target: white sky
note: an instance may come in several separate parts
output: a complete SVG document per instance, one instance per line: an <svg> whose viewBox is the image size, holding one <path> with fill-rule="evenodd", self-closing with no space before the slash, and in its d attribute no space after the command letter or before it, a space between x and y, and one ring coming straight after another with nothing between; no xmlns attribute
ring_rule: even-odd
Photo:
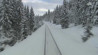
<svg viewBox="0 0 98 55"><path fill-rule="evenodd" d="M50 9L50 11L53 11L54 9L57 5L61 5L63 1L64 0L23 0L23 2L24 4L30 6L28 7L33 7L35 15L42 15L49 10L47 9Z"/></svg>

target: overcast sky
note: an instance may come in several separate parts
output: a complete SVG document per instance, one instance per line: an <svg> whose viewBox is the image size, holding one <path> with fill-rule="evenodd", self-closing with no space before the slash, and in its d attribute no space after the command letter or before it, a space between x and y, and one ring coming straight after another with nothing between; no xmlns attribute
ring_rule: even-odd
<svg viewBox="0 0 98 55"><path fill-rule="evenodd" d="M42 15L47 11L48 11L49 8L52 12L57 5L61 5L63 1L64 0L23 0L23 2L24 4L30 6L28 7L33 7L34 11L35 14L38 15Z"/></svg>

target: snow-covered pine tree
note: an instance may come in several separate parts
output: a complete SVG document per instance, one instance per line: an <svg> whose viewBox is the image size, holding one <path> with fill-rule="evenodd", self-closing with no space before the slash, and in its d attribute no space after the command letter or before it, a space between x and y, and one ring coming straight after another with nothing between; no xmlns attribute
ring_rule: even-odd
<svg viewBox="0 0 98 55"><path fill-rule="evenodd" d="M2 13L1 17L1 21L2 25L0 26L2 26L2 30L5 36L6 37L10 38L12 36L9 35L12 28L11 26L12 22L10 20L12 17L11 13L12 11L10 4L11 6L10 2L12 2L8 0L4 0L2 1L2 5L1 10L2 8L1 13Z"/></svg>
<svg viewBox="0 0 98 55"><path fill-rule="evenodd" d="M86 16L87 16L86 19L87 19L85 23L86 23L86 27L85 31L86 29L85 33L85 37L82 37L83 41L84 42L88 40L92 35L93 37L93 32L92 34L91 30L93 26L95 13L97 11L95 10L96 8L95 9L96 1L90 0L88 0L87 2L87 6L86 13L87 11Z"/></svg>
<svg viewBox="0 0 98 55"><path fill-rule="evenodd" d="M1 26L0 27L3 29L1 29L3 37L2 35L2 37L6 39L6 40L1 43L2 44L6 46L7 45L13 45L16 41L15 40L13 41L14 43L11 43L11 42L13 38L14 37L15 37L14 33L15 31L13 29L12 24L13 24L11 20L13 20L13 17L15 16L12 15L14 10L13 11L13 6L12 5L13 1L11 0L2 0L2 6L0 8L1 8L0 17Z"/></svg>
<svg viewBox="0 0 98 55"><path fill-rule="evenodd" d="M69 24L69 22L68 11L69 9L67 5L69 4L65 1L67 0L64 0L63 3L63 11L62 15L61 24L62 28L68 28Z"/></svg>
<svg viewBox="0 0 98 55"><path fill-rule="evenodd" d="M63 6L57 6L53 13L54 16L53 23L58 24L60 24L62 17L63 19L62 13L63 15Z"/></svg>
<svg viewBox="0 0 98 55"><path fill-rule="evenodd" d="M82 13L84 4L83 5L81 0L75 0L74 4L75 6L74 13L75 11L74 16L75 14L75 18L76 22L75 20L75 25L79 25L82 24L82 20L83 22L82 17L82 15L81 17Z"/></svg>
<svg viewBox="0 0 98 55"><path fill-rule="evenodd" d="M57 22L61 20L58 20L59 18L60 13L59 15L60 10L59 12L59 7L57 6L54 12L54 16L53 23L56 24L60 24Z"/></svg>
<svg viewBox="0 0 98 55"><path fill-rule="evenodd" d="M21 23L23 18L24 18L23 11L24 7L22 1L23 0L11 0L14 2L12 4L13 8L13 12L12 16L13 14L13 19L11 20L12 22L12 27L14 31L14 36L16 36L12 38L16 40L16 41L21 40L22 36L22 27Z"/></svg>
<svg viewBox="0 0 98 55"><path fill-rule="evenodd" d="M30 13L28 5L26 8L26 14L27 18L30 18Z"/></svg>
<svg viewBox="0 0 98 55"><path fill-rule="evenodd" d="M27 7L25 5L24 10L24 18L22 20L22 24L21 22L22 28L22 34L24 40L28 35L27 24L28 19L27 16Z"/></svg>
<svg viewBox="0 0 98 55"><path fill-rule="evenodd" d="M74 25L79 25L84 23L86 20L85 16L84 18L86 11L85 13L86 8L86 4L87 4L86 0L85 1L83 0L73 0L69 3L71 4L70 12L71 10L70 16L71 14L71 18L73 22L71 22L76 24ZM85 19L85 20L84 21L84 19Z"/></svg>
<svg viewBox="0 0 98 55"><path fill-rule="evenodd" d="M85 29L84 36L82 38L83 42L85 42L92 36L93 36L92 32L91 31L92 27L91 26L87 26Z"/></svg>
<svg viewBox="0 0 98 55"><path fill-rule="evenodd" d="M30 25L29 23L30 26L30 35L34 30L34 12L32 7L31 6L30 13L30 20L29 18Z"/></svg>
<svg viewBox="0 0 98 55"><path fill-rule="evenodd" d="M30 19L29 21L30 17L29 12L29 7L27 6L24 7L24 13L23 11L24 15L22 21L22 29L23 39L25 39L30 33L30 24L29 26L30 22Z"/></svg>

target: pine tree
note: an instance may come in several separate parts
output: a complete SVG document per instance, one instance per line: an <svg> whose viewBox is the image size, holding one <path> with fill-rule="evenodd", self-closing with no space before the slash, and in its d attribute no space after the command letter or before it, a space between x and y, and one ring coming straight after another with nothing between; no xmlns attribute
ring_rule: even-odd
<svg viewBox="0 0 98 55"><path fill-rule="evenodd" d="M23 39L27 38L25 37L28 36L27 25L27 21L28 19L26 13L27 15L27 7L25 5L24 10L24 18L22 20L22 24L21 22L22 28L22 33Z"/></svg>
<svg viewBox="0 0 98 55"><path fill-rule="evenodd" d="M30 13L28 5L26 8L26 14L27 18L30 18Z"/></svg>
<svg viewBox="0 0 98 55"><path fill-rule="evenodd" d="M30 24L29 21L29 7L28 9L26 5L24 8L24 18L22 20L22 29L23 33L22 31L23 37L24 40L29 34L29 29L30 31L29 24Z"/></svg>
<svg viewBox="0 0 98 55"><path fill-rule="evenodd" d="M59 6L57 6L54 12L54 16L53 23L58 24L60 24L60 14L61 16L60 11L61 10Z"/></svg>
<svg viewBox="0 0 98 55"><path fill-rule="evenodd" d="M14 31L14 35L15 35L14 39L19 40L21 40L22 34L22 29L21 22L24 17L23 16L23 7L24 9L23 4L21 0L15 0L17 1L13 0L13 5L12 3L13 9L14 11L12 15L13 15L13 19L11 20L12 22L12 27Z"/></svg>
<svg viewBox="0 0 98 55"><path fill-rule="evenodd" d="M30 13L30 20L29 18L30 24L30 35L34 30L34 12L32 7L31 6Z"/></svg>
<svg viewBox="0 0 98 55"><path fill-rule="evenodd" d="M85 42L92 36L93 36L92 32L90 30L93 28L91 26L87 26L85 29L85 33L83 37L82 38L83 42Z"/></svg>
<svg viewBox="0 0 98 55"><path fill-rule="evenodd" d="M84 42L88 40L92 35L93 37L93 32L92 34L91 30L93 26L95 13L96 13L96 1L90 0L89 0L87 4L87 7L88 5L86 12L87 10L86 17L87 15L86 19L87 18L86 22L86 26L85 37L82 37L82 38Z"/></svg>
<svg viewBox="0 0 98 55"><path fill-rule="evenodd" d="M12 26L11 27L12 23L11 19L13 18L12 13L13 12L11 4L12 1L10 0L3 0L2 2L2 6L1 9L2 7L1 11L2 9L1 13L2 13L1 17L1 21L2 25L1 25L3 33L4 33L5 37L10 38L13 36L12 31L13 33Z"/></svg>
<svg viewBox="0 0 98 55"><path fill-rule="evenodd" d="M15 37L13 31L14 33L13 27L12 29L12 24L13 24L11 20L13 19L13 14L12 16L13 12L13 6L11 6L12 4L12 0L4 0L2 1L1 12L1 16L0 14L1 22L0 20L2 29L1 31L3 32L4 38L6 38L10 39L8 38L13 39L11 38ZM8 44L9 46L10 44L11 39L10 41L6 40L2 43L6 45Z"/></svg>
<svg viewBox="0 0 98 55"><path fill-rule="evenodd" d="M69 23L68 10L70 8L68 8L66 0L64 0L63 3L63 10L62 17L63 15L61 22L62 29L63 28L68 28L69 24Z"/></svg>
<svg viewBox="0 0 98 55"><path fill-rule="evenodd" d="M59 10L58 6L57 6L54 12L54 16L53 23L56 24L57 24L58 15L59 13L58 12L58 8Z"/></svg>

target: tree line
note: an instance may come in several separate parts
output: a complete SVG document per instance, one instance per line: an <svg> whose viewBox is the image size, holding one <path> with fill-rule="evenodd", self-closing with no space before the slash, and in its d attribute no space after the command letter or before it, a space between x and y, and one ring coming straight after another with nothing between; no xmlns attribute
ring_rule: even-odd
<svg viewBox="0 0 98 55"><path fill-rule="evenodd" d="M26 38L27 36L32 34L33 31L34 33L34 12L32 6L30 9L28 6L24 6L22 2L22 0L2 0L0 3L0 40L3 40L1 41L0 42L0 46L2 46L0 49L0 51L3 51L5 46L10 45L8 46L12 46L17 42L19 42Z"/></svg>

